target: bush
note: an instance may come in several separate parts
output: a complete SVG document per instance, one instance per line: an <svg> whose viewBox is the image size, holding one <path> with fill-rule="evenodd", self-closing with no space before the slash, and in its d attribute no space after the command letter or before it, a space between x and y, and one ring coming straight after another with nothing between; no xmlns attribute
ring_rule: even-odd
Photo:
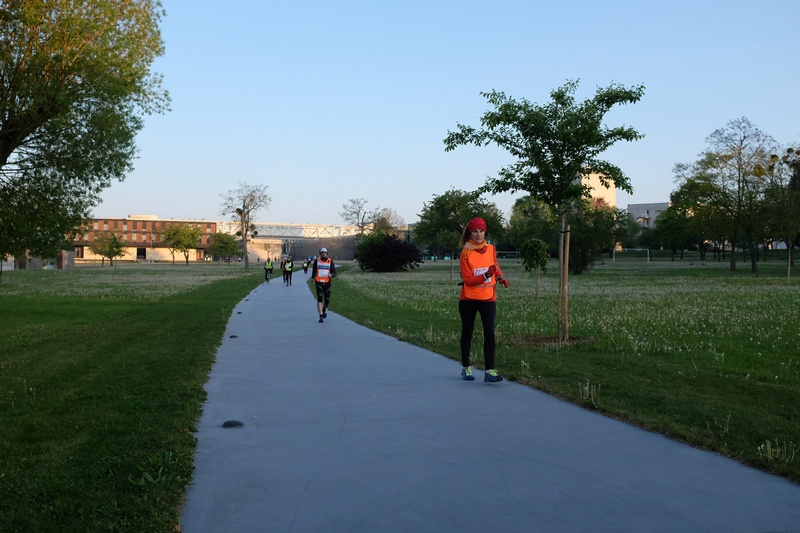
<svg viewBox="0 0 800 533"><path fill-rule="evenodd" d="M398 272L417 267L422 260L422 254L414 244L399 240L396 236L378 233L367 236L358 245L355 256L361 270L370 270L376 272Z"/></svg>

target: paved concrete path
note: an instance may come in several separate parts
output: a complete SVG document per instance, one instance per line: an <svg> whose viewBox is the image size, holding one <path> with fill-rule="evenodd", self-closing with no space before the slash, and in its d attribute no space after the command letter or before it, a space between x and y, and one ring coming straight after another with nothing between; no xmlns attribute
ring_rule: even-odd
<svg viewBox="0 0 800 533"><path fill-rule="evenodd" d="M323 325L319 323L314 299L299 274L289 288L278 279L257 288L234 309L207 386L208 397L199 426L194 477L180 521L184 533L315 532L743 532L800 532L800 486L709 452L701 451L575 406L514 382L490 383L461 381L458 362L367 329L331 312ZM222 428L229 419L245 423L240 429Z"/></svg>

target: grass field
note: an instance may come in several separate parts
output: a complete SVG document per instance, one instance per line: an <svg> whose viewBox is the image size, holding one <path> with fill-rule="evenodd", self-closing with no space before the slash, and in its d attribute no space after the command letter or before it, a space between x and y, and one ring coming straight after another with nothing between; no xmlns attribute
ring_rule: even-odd
<svg viewBox="0 0 800 533"><path fill-rule="evenodd" d="M203 388L232 308L263 279L259 267L246 273L240 265L122 265L118 268L83 268L72 271L6 271L0 284L0 487L0 531L172 531L178 524L181 503L191 476L195 426L205 394ZM725 264L662 260L649 263L635 259L606 263L570 280L570 333L587 341L566 347L539 342L556 331L555 273L544 276L541 299L534 298L534 281L514 260L501 263L512 286L501 291L498 307L498 370L506 376L568 400L800 482L800 424L798 352L800 341L800 283L787 283L785 266L777 261L761 264L762 277L750 277L748 264L731 273ZM458 360L457 274L447 262L428 263L413 271L395 274L365 273L343 264L334 289L332 310L364 324ZM480 367L480 339L476 336L474 358Z"/></svg>
<svg viewBox="0 0 800 533"><path fill-rule="evenodd" d="M232 308L261 281L261 273L245 275L241 266L144 266L64 271L5 271L0 289L0 409L0 532L172 531L179 522L179 511L185 489L191 477L195 426L205 394L203 387Z"/></svg>

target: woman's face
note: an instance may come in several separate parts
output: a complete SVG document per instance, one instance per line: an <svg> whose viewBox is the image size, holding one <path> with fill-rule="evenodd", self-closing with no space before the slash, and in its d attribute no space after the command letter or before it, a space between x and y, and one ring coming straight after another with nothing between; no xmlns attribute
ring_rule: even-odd
<svg viewBox="0 0 800 533"><path fill-rule="evenodd" d="M472 231L470 235L470 239L477 244L481 244L485 239L485 230L479 228Z"/></svg>

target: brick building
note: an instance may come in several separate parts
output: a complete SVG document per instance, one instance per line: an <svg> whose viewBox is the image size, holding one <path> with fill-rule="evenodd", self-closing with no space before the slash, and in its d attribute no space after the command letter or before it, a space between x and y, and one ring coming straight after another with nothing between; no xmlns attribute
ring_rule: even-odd
<svg viewBox="0 0 800 533"><path fill-rule="evenodd" d="M205 259L210 237L217 232L217 221L160 219L153 215L130 215L126 218L92 219L81 229L77 238L74 242L75 258L76 263L101 260L102 258L92 253L90 247L98 235L105 233L112 233L118 236L126 246L124 256L118 259L125 261L173 261L171 252L161 241L160 232L173 225L187 225L201 228L202 234L194 254L190 254L189 261L201 261Z"/></svg>

